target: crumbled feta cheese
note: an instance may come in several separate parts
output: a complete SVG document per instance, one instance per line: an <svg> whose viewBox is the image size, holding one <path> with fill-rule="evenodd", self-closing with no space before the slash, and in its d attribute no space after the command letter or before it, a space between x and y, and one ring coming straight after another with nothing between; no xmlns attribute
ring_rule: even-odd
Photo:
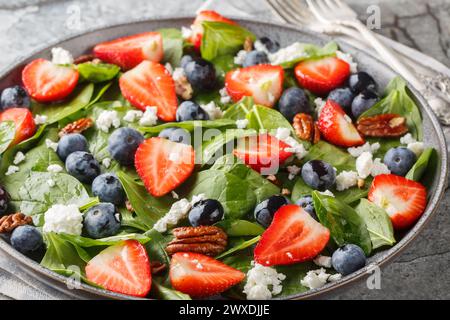
<svg viewBox="0 0 450 320"><path fill-rule="evenodd" d="M333 274L328 277L328 282L334 282L338 281L342 278L342 274L338 273L334 274Z"/></svg>
<svg viewBox="0 0 450 320"><path fill-rule="evenodd" d="M326 271L324 268L320 268L320 269L308 271L306 275L301 281L301 285L302 285L309 288L310 289L314 289L319 288L326 284L330 274L326 273Z"/></svg>
<svg viewBox="0 0 450 320"><path fill-rule="evenodd" d="M330 190L326 190L322 192L318 191L318 193L324 195L332 197L336 197L335 196Z"/></svg>
<svg viewBox="0 0 450 320"><path fill-rule="evenodd" d="M354 61L352 55L348 53L345 53L339 50L337 50L336 53L336 57L348 63L349 64L351 73L356 73L357 71L358 64Z"/></svg>
<svg viewBox="0 0 450 320"><path fill-rule="evenodd" d="M191 203L186 199L184 198L174 203L173 203L168 213L157 221L153 228L159 232L163 233L167 231L168 226L173 225L177 225L178 221L186 217L188 213L191 208Z"/></svg>
<svg viewBox="0 0 450 320"><path fill-rule="evenodd" d="M55 204L45 212L44 217L44 221L43 231L48 232L63 233L77 235L81 235L83 224L83 214L79 210L77 206L72 204L68 205Z"/></svg>
<svg viewBox="0 0 450 320"><path fill-rule="evenodd" d="M190 28L186 27L182 26L184 27L181 27L181 34L183 39L189 39L193 34L193 30Z"/></svg>
<svg viewBox="0 0 450 320"><path fill-rule="evenodd" d="M110 128L112 127L117 128L120 126L120 119L116 110L106 110L102 111L96 120L96 125L98 129L106 133L108 133Z"/></svg>
<svg viewBox="0 0 450 320"><path fill-rule="evenodd" d="M423 142L412 142L414 143L409 143L406 147L414 153L415 153L417 157L419 157L425 149L424 144Z"/></svg>
<svg viewBox="0 0 450 320"><path fill-rule="evenodd" d="M377 142L371 144L368 142L367 141L364 145L357 147L352 147L347 149L347 150L352 156L356 158L360 156L363 152L369 152L373 154L379 150L380 146L381 145Z"/></svg>
<svg viewBox="0 0 450 320"><path fill-rule="evenodd" d="M19 171L20 169L19 167L14 165L10 165L7 170L5 174L5 176L9 176Z"/></svg>
<svg viewBox="0 0 450 320"><path fill-rule="evenodd" d="M53 179L49 179L46 181L47 183L50 187L54 187L56 184L54 180Z"/></svg>
<svg viewBox="0 0 450 320"><path fill-rule="evenodd" d="M337 175L336 178L336 190L341 191L345 190L356 185L357 185L358 177L358 173L354 171L343 171Z"/></svg>
<svg viewBox="0 0 450 320"><path fill-rule="evenodd" d="M201 105L201 107L209 116L210 120L214 120L219 119L223 117L223 113L221 109L218 107L216 105L214 101L212 101L205 105Z"/></svg>
<svg viewBox="0 0 450 320"><path fill-rule="evenodd" d="M136 121L136 120L141 118L143 116L143 112L139 110L129 110L125 115L123 118L124 121L129 122L131 123Z"/></svg>
<svg viewBox="0 0 450 320"><path fill-rule="evenodd" d="M15 156L13 162L15 165L19 164L24 161L26 157L25 156L21 151L18 151Z"/></svg>
<svg viewBox="0 0 450 320"><path fill-rule="evenodd" d="M38 114L34 117L34 121L36 125L45 124L48 119L49 118L45 115L38 115Z"/></svg>
<svg viewBox="0 0 450 320"><path fill-rule="evenodd" d="M307 153L306 148L305 150L304 146L291 136L291 130L287 128L277 128L275 133L275 137L279 140L283 141L284 142L290 146L289 148L285 148L285 151L288 152L294 153L298 159L302 159Z"/></svg>
<svg viewBox="0 0 450 320"><path fill-rule="evenodd" d="M54 47L56 48L52 48L51 52L52 56L52 63L62 65L69 64L73 64L74 60L72 54L68 51L60 47Z"/></svg>
<svg viewBox="0 0 450 320"><path fill-rule="evenodd" d="M47 139L46 138L45 143L47 147L47 148L51 149L56 152L58 145L58 143L53 141L49 139Z"/></svg>
<svg viewBox="0 0 450 320"><path fill-rule="evenodd" d="M304 50L304 45L298 42L295 42L289 46L281 49L274 53L269 54L268 57L270 62L275 65L279 65L283 63L299 59L303 57L307 56L307 54Z"/></svg>
<svg viewBox="0 0 450 320"><path fill-rule="evenodd" d="M249 122L247 119L240 119L236 120L236 127L239 129L245 129L247 126Z"/></svg>
<svg viewBox="0 0 450 320"><path fill-rule="evenodd" d="M401 137L400 139L400 143L403 144L408 145L408 144L416 142L416 139L413 138L411 134L412 133L407 133L407 134Z"/></svg>
<svg viewBox="0 0 450 320"><path fill-rule="evenodd" d="M109 158L105 158L102 160L102 164L105 168L109 168L111 164L111 161L113 161Z"/></svg>
<svg viewBox="0 0 450 320"><path fill-rule="evenodd" d="M221 95L220 102L223 104L227 104L231 102L231 98L228 94L227 90L225 87L219 90L220 97Z"/></svg>
<svg viewBox="0 0 450 320"><path fill-rule="evenodd" d="M326 102L321 98L319 97L314 100L315 107L315 111L318 118L319 117L322 110Z"/></svg>
<svg viewBox="0 0 450 320"><path fill-rule="evenodd" d="M176 68L175 68L172 74L172 77L174 81L177 81L181 79L186 77L185 72L183 68L178 67Z"/></svg>
<svg viewBox="0 0 450 320"><path fill-rule="evenodd" d="M139 121L139 124L142 126L153 126L157 124L158 117L157 116L157 107L151 106L147 106L144 113L143 114Z"/></svg>
<svg viewBox="0 0 450 320"><path fill-rule="evenodd" d="M382 163L380 158L376 158L373 162L373 164L371 170L371 175L374 177L381 174L389 174L391 173L387 166L383 163Z"/></svg>
<svg viewBox="0 0 450 320"><path fill-rule="evenodd" d="M248 53L246 50L241 50L240 49L234 58L234 63L237 65L243 65L243 64Z"/></svg>
<svg viewBox="0 0 450 320"><path fill-rule="evenodd" d="M315 264L321 267L330 268L332 267L331 257L327 256L318 255L313 261Z"/></svg>
<svg viewBox="0 0 450 320"><path fill-rule="evenodd" d="M244 287L243 293L245 293L247 297L247 300L268 300L274 295L281 293L282 289L281 282L287 277L283 274L277 272L274 268L263 266L257 263L252 262L253 266L247 273L247 281Z"/></svg>
<svg viewBox="0 0 450 320"><path fill-rule="evenodd" d="M287 169L289 173L288 178L289 180L293 180L297 174L298 175L300 172L301 168L295 165L290 165L292 166L287 166Z"/></svg>
<svg viewBox="0 0 450 320"><path fill-rule="evenodd" d="M172 66L169 62L168 62L164 65L166 69L169 73L171 75L173 74L174 70Z"/></svg>
<svg viewBox="0 0 450 320"><path fill-rule="evenodd" d="M63 171L63 169L60 165L56 164L52 164L47 167L47 171L53 173L58 173Z"/></svg>
<svg viewBox="0 0 450 320"><path fill-rule="evenodd" d="M284 140L291 136L291 130L287 128L277 128L276 130L275 137L279 140Z"/></svg>
<svg viewBox="0 0 450 320"><path fill-rule="evenodd" d="M254 42L254 46L255 50L263 52L267 54L268 55L270 54L269 50L267 48L260 40L257 40Z"/></svg>
<svg viewBox="0 0 450 320"><path fill-rule="evenodd" d="M368 152L363 152L356 160L356 167L359 177L363 179L367 178L371 173L371 172L373 165L373 157L372 153Z"/></svg>
<svg viewBox="0 0 450 320"><path fill-rule="evenodd" d="M204 200L206 200L206 195L202 193L203 194L194 195L191 200L191 204L192 206L196 204L198 202Z"/></svg>
<svg viewBox="0 0 450 320"><path fill-rule="evenodd" d="M171 194L174 199L179 199L179 195L174 191L171 191Z"/></svg>

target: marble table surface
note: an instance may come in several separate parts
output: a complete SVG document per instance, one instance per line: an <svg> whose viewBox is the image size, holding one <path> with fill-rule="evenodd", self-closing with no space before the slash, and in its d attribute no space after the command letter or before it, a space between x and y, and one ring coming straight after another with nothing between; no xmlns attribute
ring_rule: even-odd
<svg viewBox="0 0 450 320"><path fill-rule="evenodd" d="M46 0L0 0L0 69L4 68L15 59L50 41L88 29L114 23L121 23L137 19L179 14L187 15L192 14L204 2L200 0L89 0L68 1ZM416 240L398 257L382 269L381 290L369 290L365 282L357 283L346 290L330 296L329 299L450 299L450 193L448 189L438 212ZM381 8L381 33L395 40L421 51L450 67L450 0L349 0L347 1L364 19L369 5L375 4ZM60 293L31 277L4 271L0 267L0 299L66 299L71 297ZM278 20L263 0L224 0L215 2L212 7L226 14L245 17L259 18L263 20ZM0 255L0 266L8 270L14 270L12 263ZM446 136L450 139L450 129L445 128Z"/></svg>

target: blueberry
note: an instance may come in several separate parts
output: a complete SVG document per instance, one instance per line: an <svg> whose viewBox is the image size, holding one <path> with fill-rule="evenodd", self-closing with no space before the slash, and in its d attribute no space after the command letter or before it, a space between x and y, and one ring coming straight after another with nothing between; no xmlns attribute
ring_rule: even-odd
<svg viewBox="0 0 450 320"><path fill-rule="evenodd" d="M405 176L415 163L417 161L417 157L414 152L405 147L396 147L388 150L384 157L384 162L385 164L393 174L401 176Z"/></svg>
<svg viewBox="0 0 450 320"><path fill-rule="evenodd" d="M3 186L0 186L0 216L4 215L7 211L10 198L9 195L6 190Z"/></svg>
<svg viewBox="0 0 450 320"><path fill-rule="evenodd" d="M180 104L176 112L176 119L178 122L196 120L209 120L209 116L198 104L191 101L184 101L184 102Z"/></svg>
<svg viewBox="0 0 450 320"><path fill-rule="evenodd" d="M91 183L100 173L100 168L99 164L92 154L82 151L75 151L69 155L66 159L65 166L68 173L76 178L80 181L84 183Z"/></svg>
<svg viewBox="0 0 450 320"><path fill-rule="evenodd" d="M195 91L200 91L209 90L214 88L216 83L216 72L213 64L201 58L197 58L185 64L184 70L187 78L190 84L191 84Z"/></svg>
<svg viewBox="0 0 450 320"><path fill-rule="evenodd" d="M180 67L184 69L189 62L193 61L193 57L189 55L185 55L181 58L180 63Z"/></svg>
<svg viewBox="0 0 450 320"><path fill-rule="evenodd" d="M266 48L268 51L272 53L278 51L280 48L280 44L276 41L269 39L271 38L265 37L263 37L258 40L266 47Z"/></svg>
<svg viewBox="0 0 450 320"><path fill-rule="evenodd" d="M203 226L212 225L218 222L223 218L224 214L224 210L220 202L216 200L212 199L205 199L207 200L202 200L194 204L191 209L188 216L189 221L191 225L195 227L198 226Z"/></svg>
<svg viewBox="0 0 450 320"><path fill-rule="evenodd" d="M296 87L292 87L285 90L282 95L279 101L278 106L280 112L287 120L292 121L295 115L299 113L305 113L310 114L312 110L310 104L309 100L303 89Z"/></svg>
<svg viewBox="0 0 450 320"><path fill-rule="evenodd" d="M40 249L43 245L43 239L42 235L39 230L35 227L28 225L23 225L15 228L11 235L10 242L13 247L20 252L26 255L30 255L31 253Z"/></svg>
<svg viewBox="0 0 450 320"><path fill-rule="evenodd" d="M305 183L314 189L322 191L329 189L335 182L336 176L334 168L328 163L321 160L311 160L304 164L301 171L301 175Z"/></svg>
<svg viewBox="0 0 450 320"><path fill-rule="evenodd" d="M338 104L348 113L350 113L351 109L352 102L354 98L354 94L350 88L346 87L342 88L337 88L330 92L327 98L334 101Z"/></svg>
<svg viewBox="0 0 450 320"><path fill-rule="evenodd" d="M348 82L350 89L355 93L359 93L363 91L364 90L369 90L376 91L377 87L377 85L375 81L372 76L365 72L359 72L354 74L350 75Z"/></svg>
<svg viewBox="0 0 450 320"><path fill-rule="evenodd" d="M126 166L130 166L134 164L134 157L138 146L142 143L144 139L143 135L136 130L131 128L126 127L122 127L115 130L111 135L108 140L108 150L112 158L119 162L122 165Z"/></svg>
<svg viewBox="0 0 450 320"><path fill-rule="evenodd" d="M332 265L335 270L344 276L352 273L362 268L366 265L366 259L365 255L363 251L359 246L352 244L347 244L342 247L337 249L332 256Z"/></svg>
<svg viewBox="0 0 450 320"><path fill-rule="evenodd" d="M160 132L158 136L169 140L174 142L187 144L190 145L191 143L191 137L190 133L186 130L182 128L172 127L164 129Z"/></svg>
<svg viewBox="0 0 450 320"><path fill-rule="evenodd" d="M296 201L296 204L301 207L307 212L316 220L318 220L315 210L312 196L308 195L307 195L300 198Z"/></svg>
<svg viewBox="0 0 450 320"><path fill-rule="evenodd" d="M58 143L57 151L56 151L61 160L65 161L68 155L76 151L88 151L88 143L85 137L78 133L68 134L63 136Z"/></svg>
<svg viewBox="0 0 450 320"><path fill-rule="evenodd" d="M120 214L112 203L99 203L88 210L84 215L83 228L84 226L84 232L89 238L97 239L112 236L117 234L121 225L121 219Z"/></svg>
<svg viewBox="0 0 450 320"><path fill-rule="evenodd" d="M125 194L124 190L120 181L115 174L111 173L105 173L100 175L95 178L92 184L92 191L93 195L99 197L100 201L112 203L120 207L125 201Z"/></svg>
<svg viewBox="0 0 450 320"><path fill-rule="evenodd" d="M277 210L281 207L285 205L290 204L286 197L278 195L274 195L263 201L256 206L254 210L254 216L257 222L261 225L266 228L271 224L274 215Z"/></svg>
<svg viewBox="0 0 450 320"><path fill-rule="evenodd" d="M357 118L362 114L369 109L379 101L379 97L378 96L374 91L368 90L364 90L364 91L358 94L354 99L352 103L351 108L352 114L354 118Z"/></svg>
<svg viewBox="0 0 450 320"><path fill-rule="evenodd" d="M17 86L10 87L3 90L0 97L0 110L4 110L17 107L22 108L30 108L31 104L28 94L24 88L20 86L16 85Z"/></svg>
<svg viewBox="0 0 450 320"><path fill-rule="evenodd" d="M268 64L269 62L266 52L258 51L255 50L247 53L243 62L243 67L247 67L262 64Z"/></svg>

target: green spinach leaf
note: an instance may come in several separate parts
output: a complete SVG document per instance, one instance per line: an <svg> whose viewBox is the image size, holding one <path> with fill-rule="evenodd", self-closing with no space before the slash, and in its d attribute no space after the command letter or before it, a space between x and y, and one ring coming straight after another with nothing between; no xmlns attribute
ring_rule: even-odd
<svg viewBox="0 0 450 320"><path fill-rule="evenodd" d="M4 121L0 123L0 155L7 150L11 143L14 139L15 135L15 126L14 122L10 121Z"/></svg>
<svg viewBox="0 0 450 320"><path fill-rule="evenodd" d="M216 120L205 120L207 121L198 120L179 122L170 122L151 127L140 127L139 130L144 133L147 133L156 135L164 129L174 127L182 128L186 130L191 132L195 130L195 128L213 129L217 129L234 128L236 127L235 121L228 119L218 119Z"/></svg>
<svg viewBox="0 0 450 320"><path fill-rule="evenodd" d="M112 80L118 75L120 71L120 67L112 64L87 62L83 63L77 65L76 67L82 79L86 80L86 81L94 83L98 83Z"/></svg>
<svg viewBox="0 0 450 320"><path fill-rule="evenodd" d="M221 259L231 255L236 252L239 251L243 250L255 244L260 240L261 236L257 236L249 240L244 241L234 246L228 250L215 257L217 259Z"/></svg>
<svg viewBox="0 0 450 320"><path fill-rule="evenodd" d="M261 235L264 231L263 227L256 223L251 222L247 220L223 220L214 225L221 228L225 231L228 236L232 237L255 236Z"/></svg>
<svg viewBox="0 0 450 320"><path fill-rule="evenodd" d="M419 157L416 162L406 175L405 177L412 180L416 181L420 181L424 173L429 169L430 169L430 173L434 176L431 171L435 169L435 167L434 166L430 166L430 163L436 162L438 158L437 151L433 148L427 148ZM432 160L435 159L435 161Z"/></svg>
<svg viewBox="0 0 450 320"><path fill-rule="evenodd" d="M163 41L164 57L163 61L170 64L174 67L178 67L180 63L181 58L183 54L183 40L180 29L171 28L167 28L158 30L161 33Z"/></svg>
<svg viewBox="0 0 450 320"><path fill-rule="evenodd" d="M244 96L241 100L234 104L230 106L224 111L223 116L225 118L236 120L241 119L246 119L246 117L252 110L253 105L254 107L254 103L253 98L248 96Z"/></svg>
<svg viewBox="0 0 450 320"><path fill-rule="evenodd" d="M347 152L335 146L324 141L320 141L313 145L308 151L308 153L303 160L305 162L318 159L322 160L329 163L339 171L346 170L355 170L355 159Z"/></svg>
<svg viewBox="0 0 450 320"><path fill-rule="evenodd" d="M249 122L247 128L251 129L260 130L258 129L274 130L280 128L287 128L293 132L294 131L289 121L278 111L274 109L259 105L254 105L251 110L246 116L246 117Z"/></svg>

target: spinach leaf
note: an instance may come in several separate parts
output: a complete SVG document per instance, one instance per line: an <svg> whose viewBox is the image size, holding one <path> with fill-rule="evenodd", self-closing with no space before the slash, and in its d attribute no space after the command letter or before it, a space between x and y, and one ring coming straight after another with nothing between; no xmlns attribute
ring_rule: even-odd
<svg viewBox="0 0 450 320"><path fill-rule="evenodd" d="M217 259L221 259L234 253L238 251L243 250L255 244L260 240L261 236L257 236L249 240L244 241L234 246L228 250L215 257Z"/></svg>
<svg viewBox="0 0 450 320"><path fill-rule="evenodd" d="M241 119L246 119L247 113L248 115L251 111L254 104L253 98L249 96L244 96L241 100L234 104L229 107L224 111L223 116L225 118L236 120Z"/></svg>
<svg viewBox="0 0 450 320"><path fill-rule="evenodd" d="M135 233L123 234L113 236L105 238L97 239L93 239L80 236L76 235L66 234L58 234L58 237L65 241L69 242L80 247L85 248L101 246L109 246L114 245L126 240L136 240L143 244L149 243L150 238L144 235Z"/></svg>
<svg viewBox="0 0 450 320"><path fill-rule="evenodd" d="M15 126L14 122L10 121L4 121L0 123L0 155L7 150L11 143L14 139L15 135Z"/></svg>
<svg viewBox="0 0 450 320"><path fill-rule="evenodd" d="M318 217L321 223L330 230L331 236L333 238L337 245L341 246L347 244L356 244L362 248L366 255L369 255L372 249L370 236L364 221L353 208L337 199L333 197L321 194L314 190L312 194L315 210Z"/></svg>
<svg viewBox="0 0 450 320"><path fill-rule="evenodd" d="M436 150L433 148L427 148L419 157L416 162L406 175L405 177L412 180L416 181L420 181L420 180L425 172L430 168L430 171L436 167L434 166L430 166L430 163L433 163L433 158L437 160L438 156Z"/></svg>
<svg viewBox="0 0 450 320"><path fill-rule="evenodd" d="M98 83L112 80L114 78L118 75L120 71L120 67L112 64L87 62L83 63L77 65L76 67L82 79L86 80L86 81L94 83Z"/></svg>
<svg viewBox="0 0 450 320"><path fill-rule="evenodd" d="M160 299L167 300L191 300L190 296L181 292L175 290L162 285L156 278L152 282L152 296L153 296Z"/></svg>
<svg viewBox="0 0 450 320"><path fill-rule="evenodd" d="M180 29L171 28L162 29L158 30L161 34L163 41L164 57L163 61L170 64L175 67L179 66L180 62L183 52L183 40Z"/></svg>
<svg viewBox="0 0 450 320"><path fill-rule="evenodd" d="M370 237L372 244L372 248L375 249L386 245L391 246L396 242L394 235L392 223L390 218L388 214L384 210L366 199L361 199L360 203L356 206L355 210L364 221L366 225L369 232Z"/></svg>
<svg viewBox="0 0 450 320"><path fill-rule="evenodd" d="M278 111L274 109L259 105L254 105L251 110L246 116L246 117L249 122L247 128L258 130L259 129L274 130L278 128L287 128L294 132L294 131L289 121Z"/></svg>
<svg viewBox="0 0 450 320"><path fill-rule="evenodd" d="M297 294L308 291L310 289L300 284L301 280L305 277L308 271L313 270L319 268L312 262L305 262L287 266L277 266L276 268L277 272L285 275L287 277L282 282L282 292L278 295L275 296L275 298L282 298L293 294Z"/></svg>
<svg viewBox="0 0 450 320"><path fill-rule="evenodd" d="M155 135L162 131L162 130L167 128L174 127L182 128L186 130L191 132L195 130L195 128L217 129L234 128L236 127L235 121L228 119L219 119L215 120L205 120L207 121L198 120L179 122L170 122L151 127L140 127L139 130L144 133L154 134Z"/></svg>
<svg viewBox="0 0 450 320"><path fill-rule="evenodd" d="M291 56L297 57L289 61L284 61L280 64L283 68L288 69L292 68L298 63L305 60L312 59L317 59L322 58L328 56L334 55L337 50L338 50L338 46L336 42L331 42L327 43L324 47L320 47L312 44L304 43L300 43L298 42L291 45L296 48L297 52Z"/></svg>
<svg viewBox="0 0 450 320"><path fill-rule="evenodd" d="M260 235L264 232L264 228L258 224L245 220L223 220L215 224L217 226L224 230L228 236L232 237L251 236L256 236Z"/></svg>
<svg viewBox="0 0 450 320"><path fill-rule="evenodd" d="M242 27L221 22L204 21L202 24L204 30L201 47L201 54L204 59L211 61L218 56L230 54L234 55L238 50L242 48L247 37L254 41L257 37L248 30Z"/></svg>
<svg viewBox="0 0 450 320"><path fill-rule="evenodd" d="M405 117L410 132L415 139L421 141L423 138L423 131L421 115L419 109L413 99L410 97L406 83L402 78L396 76L389 84L386 90L385 97L361 115L360 118L389 113L393 114L397 114Z"/></svg>
<svg viewBox="0 0 450 320"><path fill-rule="evenodd" d="M217 106L222 107L221 98L220 92L217 90L211 90L213 91L201 92L195 93L194 97L191 99L195 102L201 106L201 105L205 105L213 101ZM219 120L221 119L216 119Z"/></svg>
<svg viewBox="0 0 450 320"><path fill-rule="evenodd" d="M212 61L211 61L215 67L216 72L216 76L221 84L222 83L223 83L226 73L234 69L239 68L237 67L239 66L234 63L234 55L232 54L226 54L215 57Z"/></svg>
<svg viewBox="0 0 450 320"><path fill-rule="evenodd" d="M146 248L148 254L151 261L158 261L167 265L171 264L170 263L170 258L167 253L165 249L168 243L172 240L173 236L165 236L156 230L152 229L143 234L151 240L145 244Z"/></svg>
<svg viewBox="0 0 450 320"><path fill-rule="evenodd" d="M307 185L301 177L298 177L296 181L294 186L292 190L291 199L295 202L301 198L302 197L307 195L311 195L311 194L314 189Z"/></svg>
<svg viewBox="0 0 450 320"><path fill-rule="evenodd" d="M303 160L305 162L311 160L319 159L329 163L339 171L346 170L355 170L355 159L347 152L324 141L320 141L313 145L308 151L308 153Z"/></svg>

